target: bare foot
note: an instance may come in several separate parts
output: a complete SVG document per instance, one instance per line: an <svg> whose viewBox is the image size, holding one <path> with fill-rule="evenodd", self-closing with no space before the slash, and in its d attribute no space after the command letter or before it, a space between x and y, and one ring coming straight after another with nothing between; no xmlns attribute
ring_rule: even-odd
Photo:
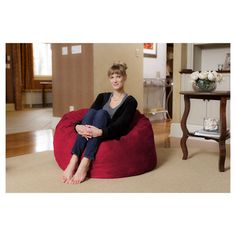
<svg viewBox="0 0 236 236"><path fill-rule="evenodd" d="M62 182L66 183L70 183L69 182L73 176L78 166L78 157L74 154L73 154L69 163L65 170L64 170L62 178Z"/></svg>
<svg viewBox="0 0 236 236"><path fill-rule="evenodd" d="M76 172L72 178L71 179L69 183L76 184L78 184L82 182L86 179L87 173L89 169L89 167L91 160L85 157L81 160L81 161L79 166Z"/></svg>

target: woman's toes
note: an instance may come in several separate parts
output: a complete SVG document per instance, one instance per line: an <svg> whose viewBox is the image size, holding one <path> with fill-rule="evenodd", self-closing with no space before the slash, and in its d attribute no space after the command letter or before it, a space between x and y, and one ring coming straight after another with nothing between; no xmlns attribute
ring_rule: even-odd
<svg viewBox="0 0 236 236"><path fill-rule="evenodd" d="M64 175L62 178L62 182L64 183L68 180L67 179Z"/></svg>
<svg viewBox="0 0 236 236"><path fill-rule="evenodd" d="M68 178L65 182L65 183L70 184L70 183L72 179L73 178Z"/></svg>

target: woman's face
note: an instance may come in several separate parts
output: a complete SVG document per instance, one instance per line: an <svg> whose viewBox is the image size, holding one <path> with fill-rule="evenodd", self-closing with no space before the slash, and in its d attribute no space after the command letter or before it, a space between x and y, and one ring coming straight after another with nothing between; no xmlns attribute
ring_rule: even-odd
<svg viewBox="0 0 236 236"><path fill-rule="evenodd" d="M125 81L127 77L125 75L125 77L119 74L113 73L115 74L110 75L109 79L110 79L111 84L114 90L119 91L123 89Z"/></svg>

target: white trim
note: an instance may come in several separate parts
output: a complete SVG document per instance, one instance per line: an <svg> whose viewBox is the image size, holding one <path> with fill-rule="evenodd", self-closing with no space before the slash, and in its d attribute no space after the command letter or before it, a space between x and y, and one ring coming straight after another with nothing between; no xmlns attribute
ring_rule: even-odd
<svg viewBox="0 0 236 236"><path fill-rule="evenodd" d="M55 130L56 126L61 119L61 117L52 117L51 126L52 129Z"/></svg>
<svg viewBox="0 0 236 236"><path fill-rule="evenodd" d="M187 44L187 69L192 69L193 71L193 61L194 47L192 43L188 43L190 44Z"/></svg>
<svg viewBox="0 0 236 236"><path fill-rule="evenodd" d="M182 137L182 131L180 125L180 123L171 123L171 126L170 133L169 137Z"/></svg>
<svg viewBox="0 0 236 236"><path fill-rule="evenodd" d="M15 104L13 103L7 103L6 106L6 111L15 111Z"/></svg>
<svg viewBox="0 0 236 236"><path fill-rule="evenodd" d="M23 104L30 105L31 109L33 104L42 104L42 91L40 90L28 90L30 91L26 91L22 92L22 100ZM52 103L52 91L45 91L45 97L46 103Z"/></svg>

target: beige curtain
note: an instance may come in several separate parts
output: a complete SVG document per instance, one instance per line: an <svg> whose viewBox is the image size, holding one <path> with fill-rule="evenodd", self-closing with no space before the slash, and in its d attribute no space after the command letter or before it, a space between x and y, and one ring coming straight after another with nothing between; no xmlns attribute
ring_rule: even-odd
<svg viewBox="0 0 236 236"><path fill-rule="evenodd" d="M10 44L11 58L11 77L13 88L13 94L15 106L16 111L17 110L22 110L22 100L21 85L22 87L21 78L21 61L20 48L20 44Z"/></svg>
<svg viewBox="0 0 236 236"><path fill-rule="evenodd" d="M7 52L9 55L11 59L11 67L10 72L6 79L11 80L9 84L13 88L9 88L6 92L11 91L13 92L13 97L12 95L15 105L15 109L18 110L22 110L23 106L22 101L22 90L26 89L30 89L32 88L33 80L33 49L32 44L17 43L13 43L11 44L6 44L6 48L8 48Z"/></svg>
<svg viewBox="0 0 236 236"><path fill-rule="evenodd" d="M33 47L32 43L26 43L28 44L23 43L25 44L20 44L21 63L21 72L22 90L28 89L32 89L33 79Z"/></svg>

